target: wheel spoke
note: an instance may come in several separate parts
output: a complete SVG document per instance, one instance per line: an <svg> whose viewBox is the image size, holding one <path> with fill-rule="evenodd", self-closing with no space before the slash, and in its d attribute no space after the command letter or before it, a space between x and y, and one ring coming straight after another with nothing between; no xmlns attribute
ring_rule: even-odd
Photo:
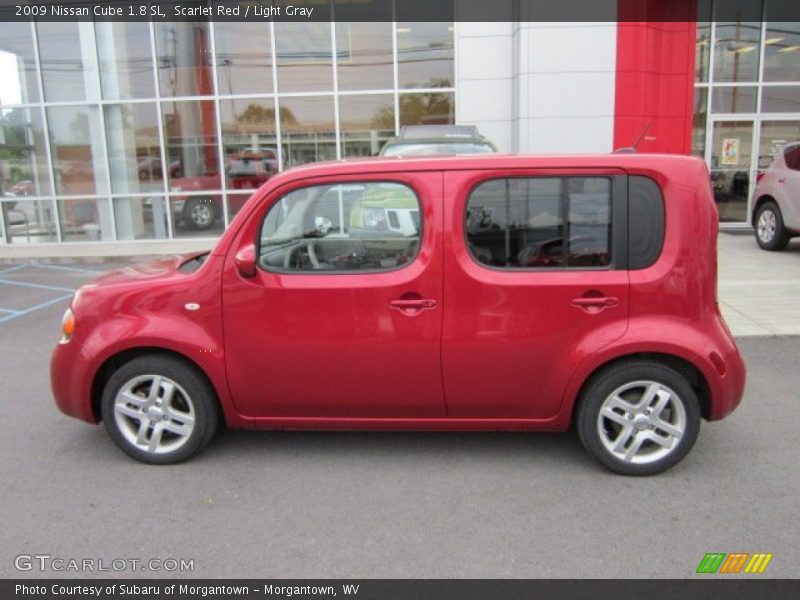
<svg viewBox="0 0 800 600"><path fill-rule="evenodd" d="M618 408L622 410L626 413L633 412L636 407L635 405L629 402L618 395L613 395L604 402L605 406L611 409Z"/></svg>
<svg viewBox="0 0 800 600"><path fill-rule="evenodd" d="M614 441L614 445L613 450L616 453L621 453L625 450L625 446L630 438L633 434L633 428L629 425L626 424L619 432L617 437Z"/></svg>
<svg viewBox="0 0 800 600"><path fill-rule="evenodd" d="M147 403L147 398L137 395L130 391L127 390L120 393L117 398L118 404L120 397L124 399L125 403L130 404L136 407L141 408Z"/></svg>
<svg viewBox="0 0 800 600"><path fill-rule="evenodd" d="M662 419L655 419L654 422L655 430L660 431L665 433L669 436L676 438L678 440L682 438L684 432L680 429Z"/></svg>
<svg viewBox="0 0 800 600"><path fill-rule="evenodd" d="M162 400L165 406L170 406L176 389L175 384L170 381L166 380L161 382L161 388L162 392L159 396Z"/></svg>
<svg viewBox="0 0 800 600"><path fill-rule="evenodd" d="M153 405L159 396L161 387L162 377L155 375L152 380L148 395L148 405Z"/></svg>
<svg viewBox="0 0 800 600"><path fill-rule="evenodd" d="M636 406L639 407L647 407L651 405L656 395L660 389L660 385L658 383L652 382L647 387L645 392L640 400Z"/></svg>
<svg viewBox="0 0 800 600"><path fill-rule="evenodd" d="M140 422L139 428L136 440L136 444L140 446L144 446L148 442L147 437L148 430L150 429L150 423L148 419L142 419Z"/></svg>
<svg viewBox="0 0 800 600"><path fill-rule="evenodd" d="M147 418L145 414L141 410L137 408L132 408L125 404L116 404L115 409L117 413L136 420L139 421L146 420Z"/></svg>
<svg viewBox="0 0 800 600"><path fill-rule="evenodd" d="M601 409L600 413L602 417L609 419L609 420L625 427L629 425L628 420L625 415L620 414L614 411L607 406L605 406Z"/></svg>
<svg viewBox="0 0 800 600"><path fill-rule="evenodd" d="M655 403L652 408L652 418L655 419L659 418L664 409L668 404L671 398L670 393L662 388L658 390L657 395L657 399Z"/></svg>
<svg viewBox="0 0 800 600"><path fill-rule="evenodd" d="M161 423L156 423L153 427L153 431L151 435L150 439L148 443L148 451L151 453L155 453L158 449L159 444L161 440L162 435L164 428Z"/></svg>
<svg viewBox="0 0 800 600"><path fill-rule="evenodd" d="M645 441L645 437L640 433L634 435L633 441L626 451L625 453L624 460L628 462L632 461L632 460L638 452L641 447L642 443Z"/></svg>
<svg viewBox="0 0 800 600"><path fill-rule="evenodd" d="M674 441L671 436L663 436L656 433L652 431L646 433L646 439L651 441L665 448L672 448Z"/></svg>

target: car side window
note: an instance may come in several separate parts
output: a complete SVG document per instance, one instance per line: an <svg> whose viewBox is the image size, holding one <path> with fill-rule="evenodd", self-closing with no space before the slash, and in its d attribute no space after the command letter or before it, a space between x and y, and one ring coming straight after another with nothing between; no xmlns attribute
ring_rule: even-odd
<svg viewBox="0 0 800 600"><path fill-rule="evenodd" d="M353 183L310 186L292 191L276 202L267 213L261 228L258 261L262 268L273 271L308 272L339 272L392 270L410 263L418 252L421 233L421 207L418 197L407 185L391 182L375 182Z"/></svg>
<svg viewBox="0 0 800 600"><path fill-rule="evenodd" d="M786 148L784 156L787 167L792 170L800 171L800 145L794 145Z"/></svg>
<svg viewBox="0 0 800 600"><path fill-rule="evenodd" d="M479 184L469 196L466 217L466 234L470 253L480 263L497 268L572 268L609 266L611 262L611 211L612 201L611 180L607 177L528 177L490 180Z"/></svg>

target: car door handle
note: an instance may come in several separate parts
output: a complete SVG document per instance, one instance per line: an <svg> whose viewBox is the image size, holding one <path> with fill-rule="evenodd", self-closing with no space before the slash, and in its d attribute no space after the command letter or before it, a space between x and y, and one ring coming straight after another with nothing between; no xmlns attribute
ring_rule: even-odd
<svg viewBox="0 0 800 600"><path fill-rule="evenodd" d="M401 298L390 301L389 306L410 315L416 314L426 309L433 309L437 304L436 300L432 299L418 298Z"/></svg>
<svg viewBox="0 0 800 600"><path fill-rule="evenodd" d="M597 313L607 308L617 306L619 302L618 298L614 297L598 296L583 296L572 300L571 304L576 307L583 309L586 313L593 314Z"/></svg>

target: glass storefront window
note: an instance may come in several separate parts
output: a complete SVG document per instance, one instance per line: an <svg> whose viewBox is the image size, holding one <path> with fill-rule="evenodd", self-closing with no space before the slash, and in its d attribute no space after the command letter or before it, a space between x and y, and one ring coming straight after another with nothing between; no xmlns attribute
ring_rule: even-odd
<svg viewBox="0 0 800 600"><path fill-rule="evenodd" d="M220 104L221 109L222 131L226 170L226 184L229 190L238 190L257 189L279 170L276 124L275 119L275 106L274 99L248 98L240 99L222 100Z"/></svg>
<svg viewBox="0 0 800 600"><path fill-rule="evenodd" d="M695 82L708 82L709 59L711 50L711 26L709 22L698 22L696 28L696 44L695 67Z"/></svg>
<svg viewBox="0 0 800 600"><path fill-rule="evenodd" d="M400 125L433 124L454 124L454 93L436 93L404 93L400 95Z"/></svg>
<svg viewBox="0 0 800 600"><path fill-rule="evenodd" d="M280 99L280 118L283 148L284 169L305 163L336 159L334 111L333 96L321 97L289 97Z"/></svg>
<svg viewBox="0 0 800 600"><path fill-rule="evenodd" d="M753 138L753 121L715 121L712 126L711 177L714 194L721 222L745 222L747 218L747 206L749 194Z"/></svg>
<svg viewBox="0 0 800 600"><path fill-rule="evenodd" d="M219 95L234 95L256 93L260 94L273 92L272 54L269 23L265 22L261 23L216 22L215 27L215 41Z"/></svg>
<svg viewBox="0 0 800 600"><path fill-rule="evenodd" d="M227 198L228 211L229 223L236 216L243 206L246 201L251 197L252 193L248 192L249 193L228 193Z"/></svg>
<svg viewBox="0 0 800 600"><path fill-rule="evenodd" d="M423 23L415 22L397 22L398 79L400 88L427 88L452 87L454 80L454 45L453 24L434 22Z"/></svg>
<svg viewBox="0 0 800 600"><path fill-rule="evenodd" d="M15 198L0 200L0 208L2 212L6 241L13 244L28 243L57 242L57 234L52 201L43 199L31 200Z"/></svg>
<svg viewBox="0 0 800 600"><path fill-rule="evenodd" d="M208 23L199 22L164 22L155 24L155 34L160 94L164 97L173 96L206 96L214 94L210 44Z"/></svg>
<svg viewBox="0 0 800 600"><path fill-rule="evenodd" d="M167 200L162 196L154 196L152 197L132 197L114 198L113 203L117 235L117 239L122 240L157 239L164 239L168 238L167 211Z"/></svg>
<svg viewBox="0 0 800 600"><path fill-rule="evenodd" d="M155 103L136 103L105 105L106 138L107 139L112 190L115 193L136 193L142 191L152 191L163 192L163 169L158 130L157 108Z"/></svg>
<svg viewBox="0 0 800 600"><path fill-rule="evenodd" d="M378 154L384 143L395 135L395 121L394 96L390 94L378 94L374 95L344 95L339 97L339 111L341 134L341 155L345 157L370 156Z"/></svg>
<svg viewBox="0 0 800 600"><path fill-rule="evenodd" d="M109 199L81 198L79 199L61 199L57 201L62 239L66 241L105 241L113 239L113 235L110 217L110 204Z"/></svg>
<svg viewBox="0 0 800 600"><path fill-rule="evenodd" d="M41 112L41 108L0 108L0 160L6 164L6 173L0 172L0 197L12 194L16 197L33 196L43 196L50 193L49 167L46 156Z"/></svg>
<svg viewBox="0 0 800 600"><path fill-rule="evenodd" d="M66 195L97 194L106 193L106 170L101 127L98 108L94 106L61 106L47 108L51 152L56 185L56 193Z"/></svg>
<svg viewBox="0 0 800 600"><path fill-rule="evenodd" d="M366 22L360 23L338 22L335 24L336 34L337 69L338 85L340 90L367 90L390 89L394 87L393 70L392 22Z"/></svg>
<svg viewBox="0 0 800 600"><path fill-rule="evenodd" d="M756 111L757 103L757 94L758 88L754 86L715 86L712 90L712 113L751 113Z"/></svg>
<svg viewBox="0 0 800 600"><path fill-rule="evenodd" d="M708 92L707 88L695 88L694 92L693 109L692 140L692 144L691 151L692 155L703 157L705 153L707 116L707 96Z"/></svg>
<svg viewBox="0 0 800 600"><path fill-rule="evenodd" d="M280 92L333 91L332 54L331 23L304 23L282 22L275 25L276 51L277 55L278 85Z"/></svg>
<svg viewBox="0 0 800 600"><path fill-rule="evenodd" d="M753 82L758 80L759 56L759 47L761 36L761 22L721 22L716 24L716 38L714 44L714 69L713 78L715 82Z"/></svg>
<svg viewBox="0 0 800 600"><path fill-rule="evenodd" d="M212 100L202 101L168 101L162 103L162 116L166 149L169 187L171 191L198 192L209 190L219 190L221 186L216 130L215 106Z"/></svg>
<svg viewBox="0 0 800 600"><path fill-rule="evenodd" d="M127 23L97 22L96 27L99 66L103 98L112 100L127 99L152 98L155 94L149 24L135 22Z"/></svg>
<svg viewBox="0 0 800 600"><path fill-rule="evenodd" d="M777 152L788 143L800 140L800 119L795 120L779 121L762 121L761 127L758 164L758 169L761 170L768 168L771 164Z"/></svg>
<svg viewBox="0 0 800 600"><path fill-rule="evenodd" d="M775 113L775 112L786 113L800 113L800 85L794 85L792 86L764 86L762 89L762 112Z"/></svg>
<svg viewBox="0 0 800 600"><path fill-rule="evenodd" d="M782 22L780 23L768 23L765 37L764 64L763 81L776 81L781 82L800 81L800 22Z"/></svg>
<svg viewBox="0 0 800 600"><path fill-rule="evenodd" d="M45 100L49 102L67 102L99 99L99 90L96 84L96 58L86 49L94 47L95 41L91 23L59 22L38 22L36 26L40 56L40 65L44 89Z"/></svg>
<svg viewBox="0 0 800 600"><path fill-rule="evenodd" d="M176 193L169 196L167 203L167 209L172 220L174 238L203 237L212 237L220 235L224 229L224 214L223 201L221 192L197 194L184 194Z"/></svg>
<svg viewBox="0 0 800 600"><path fill-rule="evenodd" d="M39 92L36 71L35 54L30 23L24 22L18 23L0 22L0 73L3 73L3 85L0 91L0 105L33 103L39 101Z"/></svg>

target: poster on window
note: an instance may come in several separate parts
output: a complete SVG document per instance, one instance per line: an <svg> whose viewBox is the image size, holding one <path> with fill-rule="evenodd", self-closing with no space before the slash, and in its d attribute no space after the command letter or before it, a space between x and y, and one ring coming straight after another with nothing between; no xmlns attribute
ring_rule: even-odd
<svg viewBox="0 0 800 600"><path fill-rule="evenodd" d="M737 138L725 138L722 142L721 163L725 165L737 165L739 161L739 156L740 140Z"/></svg>

